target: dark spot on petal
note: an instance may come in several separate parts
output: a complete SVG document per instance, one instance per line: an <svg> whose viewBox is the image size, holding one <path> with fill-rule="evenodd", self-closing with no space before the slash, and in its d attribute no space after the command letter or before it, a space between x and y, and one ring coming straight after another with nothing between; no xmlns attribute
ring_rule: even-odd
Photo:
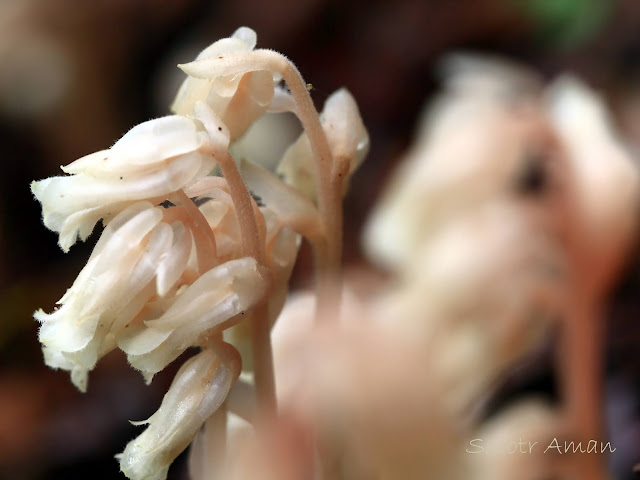
<svg viewBox="0 0 640 480"><path fill-rule="evenodd" d="M123 178L122 176L119 177L121 181Z"/></svg>
<svg viewBox="0 0 640 480"><path fill-rule="evenodd" d="M218 131L222 131L222 127L218 126Z"/></svg>
<svg viewBox="0 0 640 480"><path fill-rule="evenodd" d="M175 204L168 200L166 200L157 205L167 209L173 207L175 207Z"/></svg>
<svg viewBox="0 0 640 480"><path fill-rule="evenodd" d="M192 202L198 207L199 207L204 204L213 199L212 198L212 197L203 196L201 197L195 197L191 198Z"/></svg>

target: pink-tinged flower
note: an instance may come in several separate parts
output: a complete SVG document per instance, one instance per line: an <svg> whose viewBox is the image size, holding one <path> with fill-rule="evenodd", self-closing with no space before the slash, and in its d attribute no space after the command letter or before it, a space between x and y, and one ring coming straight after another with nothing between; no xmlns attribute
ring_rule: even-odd
<svg viewBox="0 0 640 480"><path fill-rule="evenodd" d="M192 115L197 101L203 101L218 115L229 129L232 141L241 136L254 121L264 113L271 104L274 94L274 86L279 82L280 77L265 70L258 70L236 75L212 75L208 78L197 78L189 75L181 86L171 108L173 112L182 115ZM218 40L201 52L197 57L195 62L215 58L220 58L226 54L238 52L249 52L255 48L257 38L255 33L252 29L245 27L240 27L231 37Z"/></svg>
<svg viewBox="0 0 640 480"><path fill-rule="evenodd" d="M33 182L31 188L37 200L42 202L44 225L59 234L59 244L65 252L76 242L78 235L82 241L91 233L96 223L102 218L109 219L135 201L157 199L161 201L169 194L189 185L212 171L216 162L210 154L218 149L227 149L229 139L221 133L212 139L204 130L200 122L182 116L167 116L143 123L133 128L109 149L85 156L62 168L64 172L72 175L55 177Z"/></svg>
<svg viewBox="0 0 640 480"><path fill-rule="evenodd" d="M233 383L240 373L241 360L236 350L230 345L223 343L216 343L207 346L203 351L190 359L180 368L159 409L147 420L138 424L148 424L146 430L136 438L128 443L124 451L119 457L121 470L131 480L165 480L170 465L181 452L187 447L204 423L220 406L225 400Z"/></svg>

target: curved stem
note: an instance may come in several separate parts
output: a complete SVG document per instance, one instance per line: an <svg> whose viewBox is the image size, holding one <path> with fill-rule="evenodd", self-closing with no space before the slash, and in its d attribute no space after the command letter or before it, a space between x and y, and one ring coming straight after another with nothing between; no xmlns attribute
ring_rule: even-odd
<svg viewBox="0 0 640 480"><path fill-rule="evenodd" d="M342 249L342 204L341 179L335 177L334 160L325 133L305 82L294 64L281 54L268 50L259 50L252 52L257 62L263 63L265 67L281 74L286 82L297 105L297 114L307 135L315 160L314 165L316 180L316 188L319 214L325 226L326 240L326 251L316 251L316 316L327 320L336 317L339 310L341 286L340 272Z"/></svg>
<svg viewBox="0 0 640 480"><path fill-rule="evenodd" d="M331 296L341 291L340 269L342 246L342 178L336 178L334 167L334 160L317 112L305 83L300 73L293 63L281 54L270 50L255 50L250 52L239 52L227 54L181 66L185 72L198 78L207 78L213 74L235 75L257 70L268 70L280 73L286 82L297 105L296 113L301 122L306 133L314 156L314 166L316 178L316 188L319 214L325 226L326 240L326 250L314 252L317 270L317 305L339 305L339 299Z"/></svg>
<svg viewBox="0 0 640 480"><path fill-rule="evenodd" d="M276 414L277 406L275 388L274 369L267 301L263 300L253 308L251 321L252 349L254 373L254 378L258 411L258 417L273 418Z"/></svg>
<svg viewBox="0 0 640 480"><path fill-rule="evenodd" d="M276 408L275 385L267 299L265 298L252 309L251 326L252 348L257 401L261 411L267 414L275 414ZM251 197L233 159L227 152L221 159L218 155L218 161L229 186L230 194L234 205L242 239L244 254L255 258L260 266L265 266L265 245L259 241L261 237ZM271 282L271 278L266 272L266 281Z"/></svg>
<svg viewBox="0 0 640 480"><path fill-rule="evenodd" d="M244 255L254 257L260 265L265 265L265 259L264 246L260 246L260 236L253 208L251 197L231 155L227 153L216 157L221 168L223 174L229 186L230 195L234 204L237 219L240 229Z"/></svg>

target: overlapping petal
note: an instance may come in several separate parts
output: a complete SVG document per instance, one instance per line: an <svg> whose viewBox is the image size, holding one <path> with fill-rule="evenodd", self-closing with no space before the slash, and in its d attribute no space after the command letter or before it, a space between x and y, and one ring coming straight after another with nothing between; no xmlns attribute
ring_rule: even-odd
<svg viewBox="0 0 640 480"><path fill-rule="evenodd" d="M174 302L160 316L135 325L120 334L118 340L119 347L126 353L132 366L142 371L149 380L156 373L163 369L189 347L198 343L215 329L232 324L256 303L261 300L267 289L267 284L259 270L257 262L252 257L245 257L224 263L208 271L177 295Z"/></svg>
<svg viewBox="0 0 640 480"><path fill-rule="evenodd" d="M163 209L146 202L139 202L130 206L112 220L106 228L91 257L72 286L59 301L60 307L49 315L40 310L33 316L43 323L39 334L49 365L74 372L79 368L87 371L93 368L98 358L115 347L113 334L126 326L142 309L151 297L157 293L165 294L176 282L186 267L191 247L191 237L187 233L185 227L176 222L171 225L163 222Z"/></svg>
<svg viewBox="0 0 640 480"><path fill-rule="evenodd" d="M42 203L44 224L50 229L59 233L59 244L65 252L75 243L78 234L83 241L90 234L98 220L111 217L121 211L132 202L166 196L208 174L216 166L213 157L201 152L216 150L212 140L199 123L186 117L169 116L146 122L134 128L111 148L82 158L62 169L72 176L53 177L31 183L31 188L37 200Z"/></svg>
<svg viewBox="0 0 640 480"><path fill-rule="evenodd" d="M197 102L202 100L220 116L230 131L232 140L240 137L255 120L264 113L271 104L274 94L274 86L280 78L265 70L245 71L241 74L220 74L216 72L205 78L187 77L181 86L171 108L173 112L183 115L191 115ZM202 51L194 62L199 62L222 56L229 53L248 52L254 49L256 42L256 35L254 31L246 27L240 27L231 37L219 40Z"/></svg>

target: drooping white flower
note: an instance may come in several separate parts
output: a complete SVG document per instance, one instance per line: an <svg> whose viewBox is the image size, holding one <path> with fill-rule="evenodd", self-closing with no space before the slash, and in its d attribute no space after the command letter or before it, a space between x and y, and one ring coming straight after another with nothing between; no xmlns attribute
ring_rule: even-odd
<svg viewBox="0 0 640 480"><path fill-rule="evenodd" d="M334 161L334 168L342 179L343 193L346 193L350 177L363 161L369 149L369 138L368 133L362 121L358 107L353 97L345 88L341 88L329 96L320 115L321 123L329 144ZM289 148L285 153L277 171L288 182L312 200L316 198L316 184L312 149L306 133L302 133L298 139Z"/></svg>
<svg viewBox="0 0 640 480"><path fill-rule="evenodd" d="M133 128L109 149L88 155L62 168L69 176L53 177L31 183L31 189L35 196L42 204L44 225L58 233L60 246L66 251L75 243L78 234L83 241L91 233L98 220L114 216L132 202L142 200L158 198L162 201L165 196L192 183L199 178L209 173L215 166L215 160L208 154L221 148L226 149L229 142L221 136L213 140L197 121L179 116L167 116L143 123Z"/></svg>
<svg viewBox="0 0 640 480"><path fill-rule="evenodd" d="M172 112L182 115L192 115L196 102L203 101L220 117L230 130L232 141L240 137L255 120L265 112L271 103L274 93L274 85L281 79L267 70L256 70L237 75L215 75L208 78L197 78L189 75L181 86L171 107ZM257 38L255 32L247 27L240 27L231 37L221 39L215 42L200 53L194 61L199 61L222 56L229 53L252 51L255 47Z"/></svg>
<svg viewBox="0 0 640 480"><path fill-rule="evenodd" d="M126 327L153 295L165 295L175 284L187 266L192 246L191 234L181 222L163 223L163 209L146 202L139 202L131 205L109 222L87 263L72 286L59 301L60 307L49 315L40 310L33 316L43 324L38 335L44 347L46 363L55 368L70 370L75 384L82 390L86 387L86 372L94 367L99 357L115 347L114 335L118 330Z"/></svg>
<svg viewBox="0 0 640 480"><path fill-rule="evenodd" d="M187 447L203 424L223 403L233 383L240 373L241 359L233 347L224 343L217 343L209 346L189 360L180 368L159 409L147 420L139 424L148 424L146 430L135 439L128 443L124 451L119 457L121 470L131 480L165 480L170 463Z"/></svg>

